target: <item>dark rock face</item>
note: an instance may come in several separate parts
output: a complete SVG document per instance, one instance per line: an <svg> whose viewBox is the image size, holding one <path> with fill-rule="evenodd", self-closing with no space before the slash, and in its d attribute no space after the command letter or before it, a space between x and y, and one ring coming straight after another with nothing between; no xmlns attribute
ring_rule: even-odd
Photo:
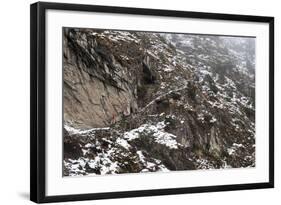
<svg viewBox="0 0 281 205"><path fill-rule="evenodd" d="M65 124L64 147L64 175L112 174L117 173L130 173L183 170L249 167L255 166L255 39L247 38L155 33L112 31L89 29L66 29L64 31L64 118Z"/></svg>
<svg viewBox="0 0 281 205"><path fill-rule="evenodd" d="M122 56L117 55L118 49L118 44L109 41L101 36L95 36L89 31L85 30L76 32L75 29L65 29L64 36L64 117L66 121L70 121L83 127L100 127L109 125L120 119L120 113L129 110L133 110L137 109L137 105L135 93L137 82L136 77L142 68L142 61L139 50L134 50L136 56L140 56L138 59L131 61L122 60ZM128 42L126 46L134 46ZM130 49L126 52L133 52L133 49Z"/></svg>

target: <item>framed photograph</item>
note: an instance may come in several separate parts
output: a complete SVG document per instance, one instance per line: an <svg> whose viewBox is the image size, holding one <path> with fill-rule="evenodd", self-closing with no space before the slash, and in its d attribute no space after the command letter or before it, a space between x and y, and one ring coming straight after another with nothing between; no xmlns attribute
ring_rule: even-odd
<svg viewBox="0 0 281 205"><path fill-rule="evenodd" d="M31 200L38 203L51 202L130 197L267 188L274 188L274 17L207 13L166 10L39 2L31 5L31 125L30 129L31 135Z"/></svg>

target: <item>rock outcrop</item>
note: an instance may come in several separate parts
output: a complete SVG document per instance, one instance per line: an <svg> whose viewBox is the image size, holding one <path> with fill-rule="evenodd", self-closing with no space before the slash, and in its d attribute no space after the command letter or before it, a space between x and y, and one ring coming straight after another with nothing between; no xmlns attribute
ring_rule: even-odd
<svg viewBox="0 0 281 205"><path fill-rule="evenodd" d="M135 47L135 50L131 49L125 51L138 57L131 61L125 60L129 57L117 55L120 42L110 41L102 36L93 34L93 32L86 30L76 32L75 29L64 29L64 117L65 121L74 123L80 126L91 127L100 127L110 125L119 120L122 114L127 115L137 110L136 89L138 72L142 67L142 58L141 53L137 48L137 41L133 42L122 43L124 47ZM136 45L131 45L135 43Z"/></svg>
<svg viewBox="0 0 281 205"><path fill-rule="evenodd" d="M65 123L64 148L64 175L76 175L122 173L131 173L180 170L251 167L255 166L255 40L251 38L210 36L116 31L112 31L89 29L76 29L64 28L63 68L64 72L64 119Z"/></svg>

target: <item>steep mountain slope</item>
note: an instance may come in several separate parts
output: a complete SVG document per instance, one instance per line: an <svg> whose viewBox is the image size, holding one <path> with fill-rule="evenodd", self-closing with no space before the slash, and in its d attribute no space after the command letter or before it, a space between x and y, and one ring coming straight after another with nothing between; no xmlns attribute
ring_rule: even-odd
<svg viewBox="0 0 281 205"><path fill-rule="evenodd" d="M132 173L160 171L247 167L255 167L255 39L251 38L198 35L153 33L97 30L93 29L64 29L64 119L65 123L64 132L64 175L76 175L122 173Z"/></svg>

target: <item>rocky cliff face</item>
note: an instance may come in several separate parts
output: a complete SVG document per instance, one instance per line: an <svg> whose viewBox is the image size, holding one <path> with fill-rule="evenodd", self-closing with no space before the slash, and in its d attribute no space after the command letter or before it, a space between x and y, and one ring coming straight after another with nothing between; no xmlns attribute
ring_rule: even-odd
<svg viewBox="0 0 281 205"><path fill-rule="evenodd" d="M63 67L64 73L64 175L76 175L122 173L132 173L160 171L247 167L255 167L255 39L251 38L155 33L112 31L89 29L75 29L65 28L64 33Z"/></svg>
<svg viewBox="0 0 281 205"><path fill-rule="evenodd" d="M137 40L128 42L122 42L122 47L123 51L120 50L120 42L112 41L105 37L86 30L79 32L69 29L65 29L64 45L64 118L68 121L83 127L98 127L109 126L115 121L120 120L120 113L129 114L133 110L137 110L137 100L136 93L138 73L142 64L142 52L137 48L138 43ZM132 58L132 55L138 56L129 62L127 55ZM119 52L124 55L118 55Z"/></svg>

